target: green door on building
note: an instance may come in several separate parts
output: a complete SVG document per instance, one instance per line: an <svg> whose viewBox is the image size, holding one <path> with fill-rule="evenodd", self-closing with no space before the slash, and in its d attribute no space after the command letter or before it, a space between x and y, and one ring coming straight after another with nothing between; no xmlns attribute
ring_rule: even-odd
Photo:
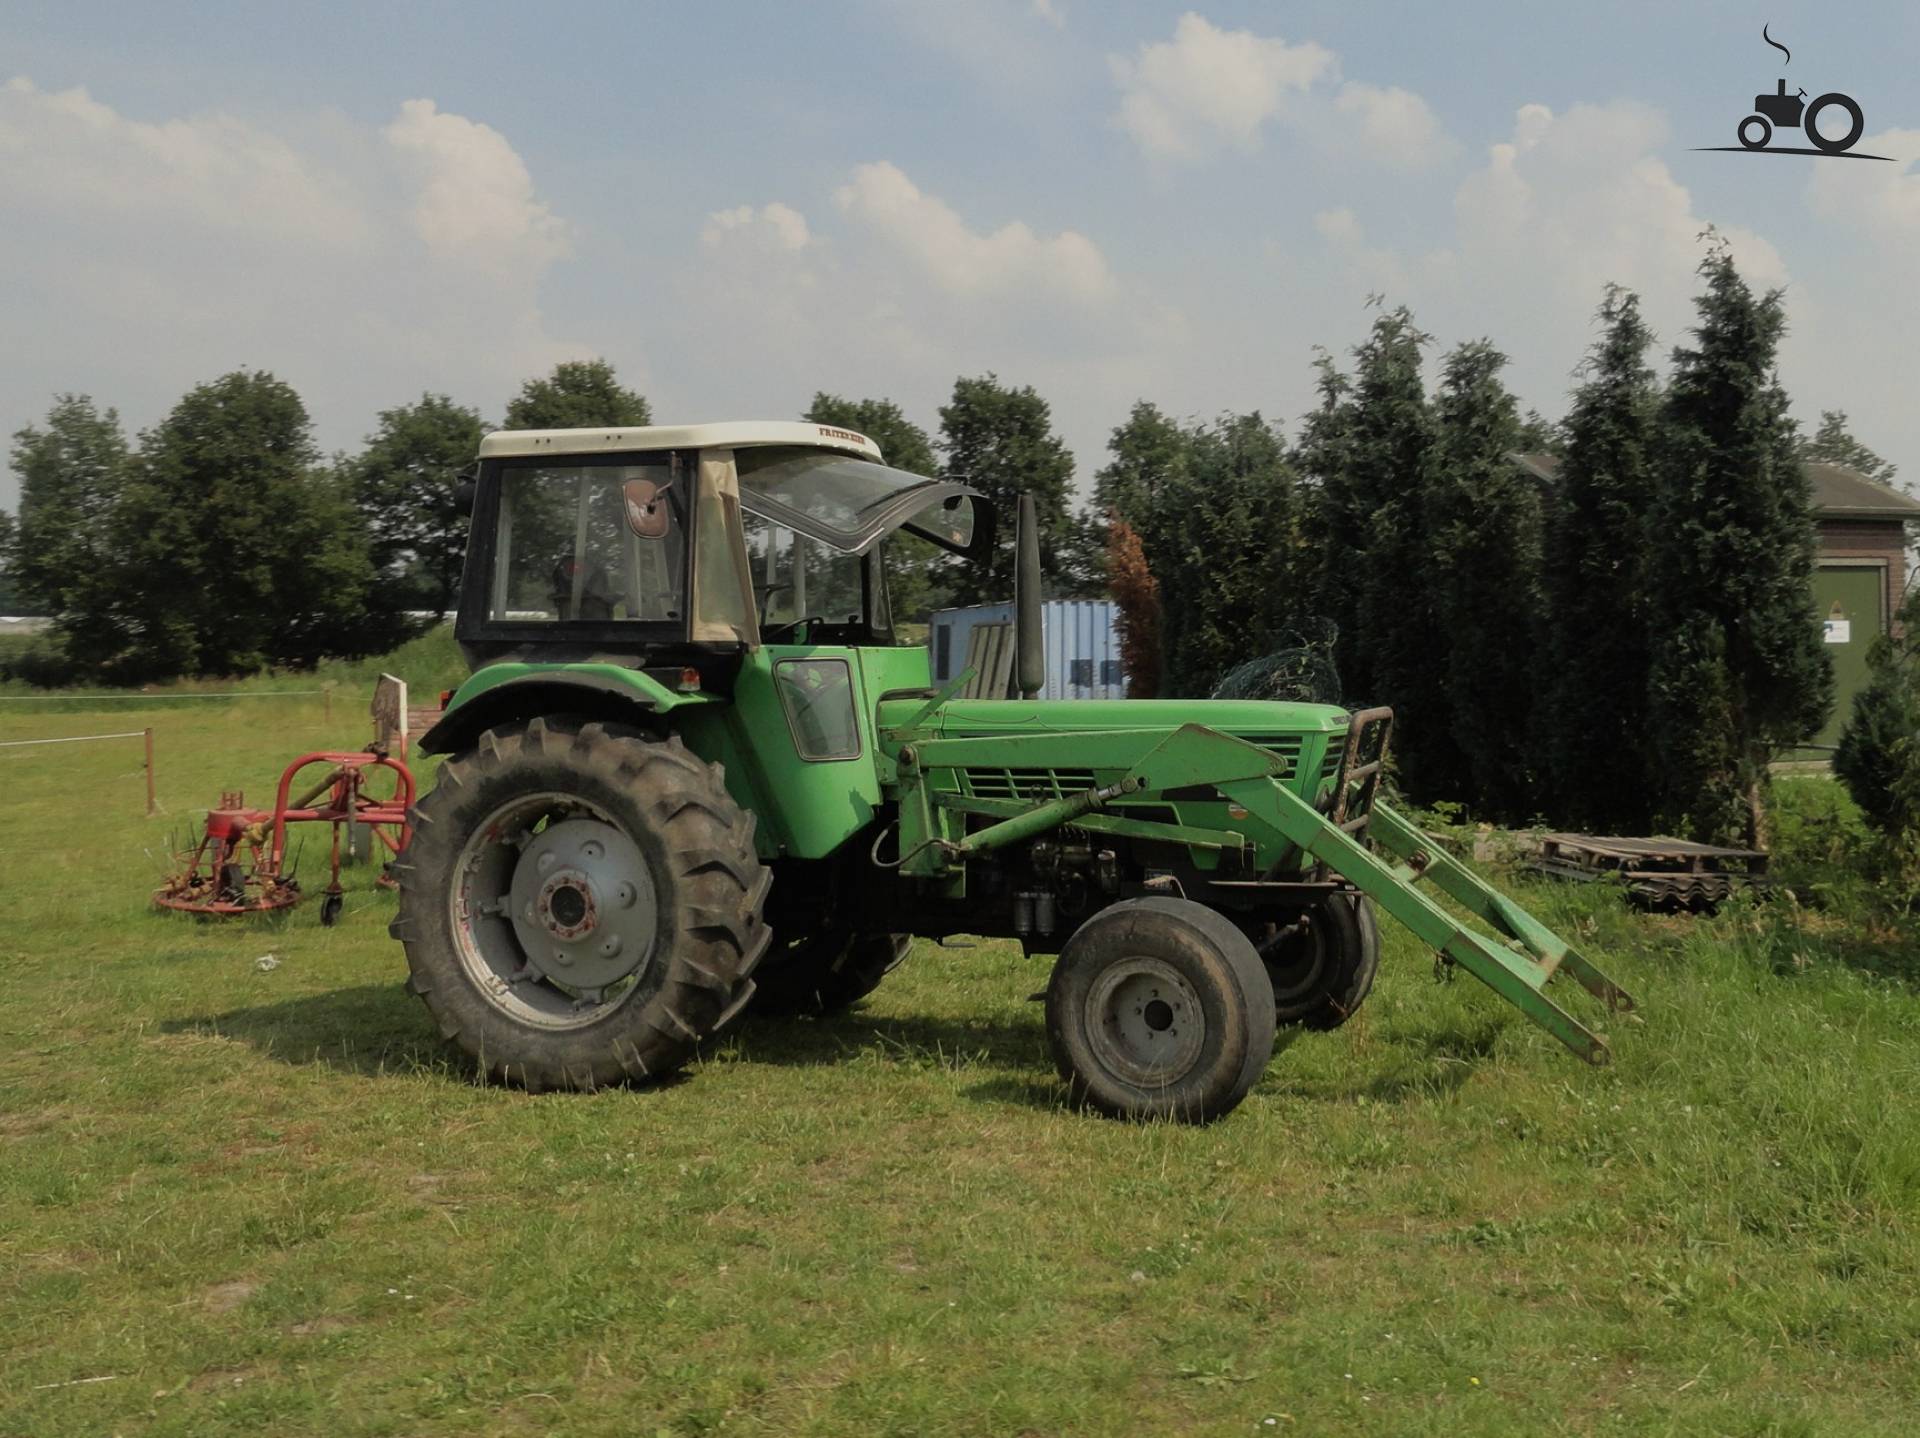
<svg viewBox="0 0 1920 1438"><path fill-rule="evenodd" d="M1835 682L1835 706L1815 742L1825 746L1835 745L1851 711L1852 696L1867 683L1867 654L1873 641L1884 632L1886 570L1878 565L1821 564L1814 578L1816 611L1825 624L1827 650L1833 661Z"/></svg>

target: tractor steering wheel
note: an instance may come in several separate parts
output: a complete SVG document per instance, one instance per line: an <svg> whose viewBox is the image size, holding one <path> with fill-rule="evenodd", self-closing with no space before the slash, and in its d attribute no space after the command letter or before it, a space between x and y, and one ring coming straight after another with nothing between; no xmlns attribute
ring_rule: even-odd
<svg viewBox="0 0 1920 1438"><path fill-rule="evenodd" d="M780 590L793 588L791 582L779 581L753 585L753 591L758 597L758 606L757 621L761 627L765 627L768 611L773 594Z"/></svg>
<svg viewBox="0 0 1920 1438"><path fill-rule="evenodd" d="M763 639L770 635L781 634L789 635L803 626L827 623L825 616L816 614L810 614L767 628L763 628Z"/></svg>

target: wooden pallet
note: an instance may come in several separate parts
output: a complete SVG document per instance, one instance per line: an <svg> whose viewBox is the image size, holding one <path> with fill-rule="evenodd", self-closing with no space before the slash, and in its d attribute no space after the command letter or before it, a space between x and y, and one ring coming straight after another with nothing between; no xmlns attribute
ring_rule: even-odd
<svg viewBox="0 0 1920 1438"><path fill-rule="evenodd" d="M1529 866L1554 877L1581 882L1608 880L1624 884L1630 901L1643 908L1666 911L1710 911L1741 888L1767 889L1767 855L1759 851L1702 844L1670 837L1599 836L1558 833L1542 835Z"/></svg>

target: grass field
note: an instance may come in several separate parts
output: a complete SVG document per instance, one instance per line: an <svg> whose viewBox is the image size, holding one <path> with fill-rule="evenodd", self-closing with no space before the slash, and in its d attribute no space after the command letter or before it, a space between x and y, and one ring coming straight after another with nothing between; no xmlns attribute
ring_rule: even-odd
<svg viewBox="0 0 1920 1438"><path fill-rule="evenodd" d="M1912 931L1782 905L1700 921L1636 918L1607 893L1524 887L1525 897L1641 997L1644 1018L1615 1026L1616 1067L1587 1070L1468 979L1436 985L1427 957L1394 933L1376 997L1343 1032L1296 1041L1235 1116L1207 1130L1101 1122L1063 1108L1032 994L1046 970L1005 946L921 947L864 1008L835 1022L743 1022L682 1080L654 1090L540 1097L476 1085L439 1045L384 928L393 902L360 870L339 928L304 907L281 920L214 925L149 912L155 853L225 786L264 798L281 763L304 746L364 742L361 690L325 726L318 701L0 703L0 740L154 726L164 818L144 818L137 742L0 751L0 1434L784 1434L1443 1433L1908 1434L1920 1409L1920 977Z"/></svg>

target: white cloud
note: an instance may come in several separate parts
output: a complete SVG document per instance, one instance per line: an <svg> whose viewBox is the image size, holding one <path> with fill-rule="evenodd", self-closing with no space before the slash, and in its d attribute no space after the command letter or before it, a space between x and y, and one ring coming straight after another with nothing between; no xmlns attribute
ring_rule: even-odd
<svg viewBox="0 0 1920 1438"><path fill-rule="evenodd" d="M404 101L399 116L382 132L390 146L413 161L421 188L411 216L415 233L437 258L493 272L529 267L537 271L569 252L567 228L536 195L528 168L504 137L491 127L454 114L440 112L430 99Z"/></svg>
<svg viewBox="0 0 1920 1438"><path fill-rule="evenodd" d="M1300 94L1338 69L1334 53L1310 41L1295 45L1246 30L1221 30L1196 13L1181 16L1172 41L1144 44L1132 60L1112 56L1110 63L1122 93L1119 123L1149 156L1188 160L1204 157L1223 141L1248 151L1257 147L1262 127L1279 113L1288 95Z"/></svg>
<svg viewBox="0 0 1920 1438"><path fill-rule="evenodd" d="M405 102L389 124L371 128L323 111L265 120L212 112L137 121L80 89L48 91L21 77L0 85L0 194L6 195L7 223L0 227L0 273L5 273L9 330L36 343L0 347L0 409L15 423L38 416L52 392L90 391L140 425L158 418L191 385L240 366L270 368L300 388L327 444L351 443L379 410L433 388L494 411L521 379L587 347L551 336L540 311L541 282L569 250L569 227L540 196L525 162L500 132L420 98Z"/></svg>
<svg viewBox="0 0 1920 1438"><path fill-rule="evenodd" d="M1282 127L1323 155L1405 169L1424 167L1450 155L1455 148L1426 100L1409 90L1341 79L1338 56L1319 44L1220 28L1196 13L1182 15L1170 41L1143 44L1133 58L1113 56L1108 61L1122 97L1116 121L1150 160L1197 162L1227 148L1257 151L1268 127Z"/></svg>
<svg viewBox="0 0 1920 1438"><path fill-rule="evenodd" d="M1517 110L1510 138L1488 147L1486 162L1462 181L1454 194L1452 233L1440 233L1433 248L1413 248L1372 241L1352 208L1316 214L1315 224L1330 257L1344 269L1353 296L1376 291L1411 306L1422 324L1446 344L1485 334L1511 353L1514 384L1542 408L1555 413L1591 332L1590 319L1607 283L1618 283L1638 292L1665 354L1693 321L1692 304L1708 219L1657 153L1669 138L1665 116L1644 105L1623 101L1600 105L1577 105L1560 114L1534 103ZM1746 280L1763 290L1788 283L1788 265L1774 245L1748 229L1719 225Z"/></svg>
<svg viewBox="0 0 1920 1438"><path fill-rule="evenodd" d="M1333 100L1342 134L1352 133L1365 152L1404 168L1416 168L1446 156L1453 148L1430 105L1420 96L1401 87L1379 87L1352 81L1343 84Z"/></svg>
<svg viewBox="0 0 1920 1438"><path fill-rule="evenodd" d="M1088 237L1069 229L1044 237L1017 220L990 232L975 231L943 200L923 192L896 166L882 162L859 165L849 182L834 193L839 209L918 267L928 279L949 295L984 295L1031 289L1090 303L1111 295L1115 283L1104 256Z"/></svg>
<svg viewBox="0 0 1920 1438"><path fill-rule="evenodd" d="M1813 211L1822 218L1852 227L1879 241L1911 246L1920 241L1920 162L1909 160L1887 169L1879 162L1833 165L1813 164L1808 184L1808 198ZM1920 130L1892 129L1862 139L1856 147L1861 154L1920 155Z"/></svg>
<svg viewBox="0 0 1920 1438"><path fill-rule="evenodd" d="M1188 335L1181 316L1156 295L1116 273L1093 240L1075 231L1047 231L1019 219L985 226L919 185L892 163L872 163L853 169L820 212L806 202L808 243L788 249L774 244L764 205L744 204L707 217L692 261L674 278L671 311L678 329L656 341L677 356L671 375L663 375L657 413L715 413L707 397L722 394L731 413L796 414L815 390L891 397L929 426L958 375L996 371L1007 384L1033 384L1056 408L1057 422L1094 469L1116 399L1151 392L1154 374L1187 352Z"/></svg>
<svg viewBox="0 0 1920 1438"><path fill-rule="evenodd" d="M345 251L368 243L371 229L353 184L316 156L304 154L281 137L217 113L157 123L128 120L81 88L45 92L24 76L0 86L0 170L10 209L18 213L58 211L76 218L184 226L196 232L301 240Z"/></svg>
<svg viewBox="0 0 1920 1438"><path fill-rule="evenodd" d="M791 252L805 249L811 240L809 227L803 214L776 200L756 209L748 204L711 214L701 234L702 244L712 249L733 240L747 239L757 248Z"/></svg>
<svg viewBox="0 0 1920 1438"><path fill-rule="evenodd" d="M1065 16L1056 0L1031 0L1031 8L1034 15L1057 30L1065 29Z"/></svg>

